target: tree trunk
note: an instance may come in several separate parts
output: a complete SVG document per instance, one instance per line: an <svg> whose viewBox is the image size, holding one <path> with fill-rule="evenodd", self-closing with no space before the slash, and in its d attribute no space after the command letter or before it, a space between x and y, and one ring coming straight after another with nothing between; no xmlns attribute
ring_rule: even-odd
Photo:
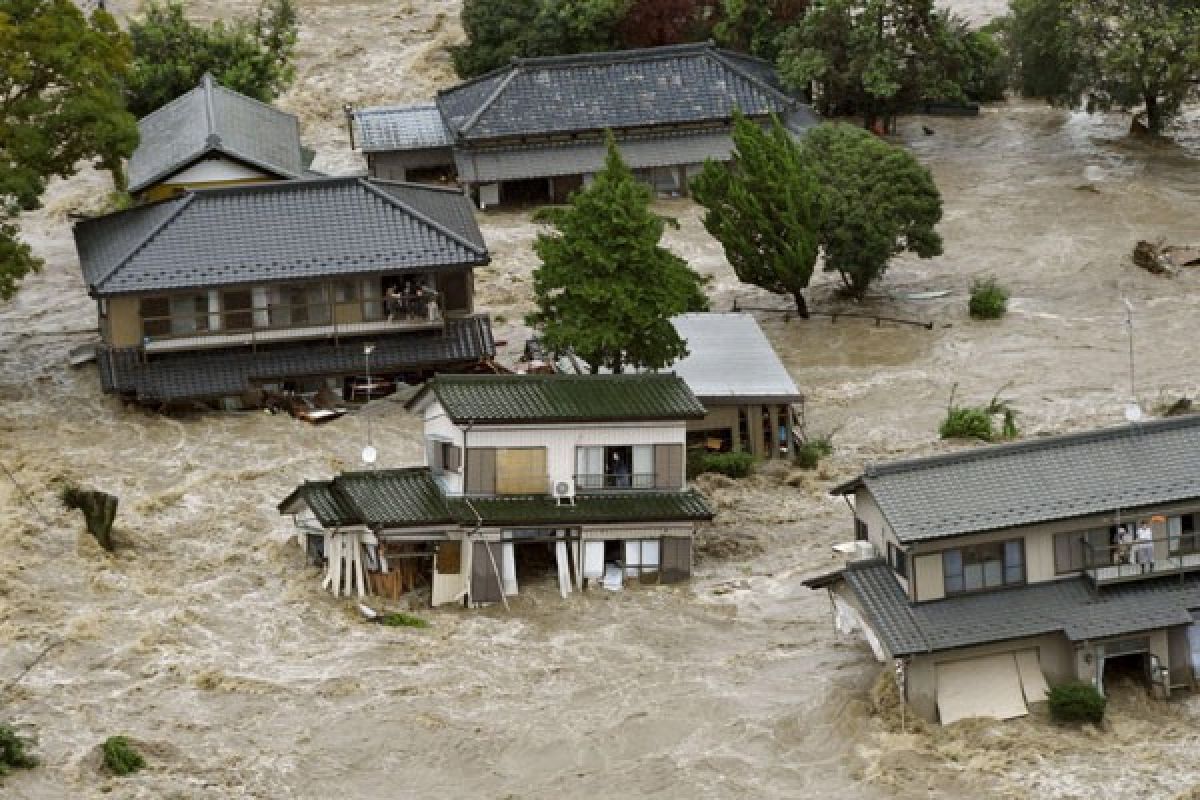
<svg viewBox="0 0 1200 800"><path fill-rule="evenodd" d="M1162 129L1161 113L1158 106L1157 95L1153 92L1147 91L1144 96L1146 111L1146 123L1150 132L1156 134L1160 133Z"/></svg>
<svg viewBox="0 0 1200 800"><path fill-rule="evenodd" d="M800 317L804 319L809 319L810 315L806 301L801 291L797 290L792 293L797 307L797 311Z"/></svg>

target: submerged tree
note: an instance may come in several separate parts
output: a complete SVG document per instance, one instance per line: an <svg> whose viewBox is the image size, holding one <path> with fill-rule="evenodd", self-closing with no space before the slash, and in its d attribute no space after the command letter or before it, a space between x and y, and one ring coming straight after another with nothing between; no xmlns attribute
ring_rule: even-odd
<svg viewBox="0 0 1200 800"><path fill-rule="evenodd" d="M134 66L127 87L129 109L142 117L194 88L206 71L227 88L265 102L273 101L291 82L294 76L292 61L296 41L298 21L294 0L264 0L254 19L238 19L228 25L219 19L210 26L194 24L186 18L183 4L179 0L151 1L145 8L142 18L131 20L129 29L134 51Z"/></svg>
<svg viewBox="0 0 1200 800"><path fill-rule="evenodd" d="M621 45L625 47L648 47L670 45L703 40L710 36L715 23L718 0L632 0L617 27Z"/></svg>
<svg viewBox="0 0 1200 800"><path fill-rule="evenodd" d="M84 516L87 528L105 550L111 551L115 548L111 536L111 531L118 505L118 498L102 491L84 489L74 486L66 486L61 492L60 498L65 508L80 511Z"/></svg>
<svg viewBox="0 0 1200 800"><path fill-rule="evenodd" d="M121 159L131 154L137 143L136 121L125 111L120 87L130 61L129 43L110 15L100 9L88 20L70 0L3 0L0 4L0 300L11 298L22 278L41 265L27 245L19 240L13 220L22 211L37 209L50 177L70 177L82 160L95 159L99 167L111 171L118 185L122 184Z"/></svg>
<svg viewBox="0 0 1200 800"><path fill-rule="evenodd" d="M843 124L823 124L811 130L802 143L803 159L816 175L821 189L823 216L819 237L825 271L838 271L851 294L861 299L871 284L880 278L893 257L908 250L925 259L942 254L942 239L935 229L942 216L942 199L930 173L907 150L887 143L860 128Z"/></svg>
<svg viewBox="0 0 1200 800"><path fill-rule="evenodd" d="M543 263L532 273L537 311L527 316L527 323L542 330L546 346L555 351L572 350L598 371L603 368L619 374L625 367L654 369L662 368L687 354L686 346L669 321L676 314L707 309L701 278L680 258L659 245L665 226L675 222L650 212L651 189L637 180L622 160L612 136L608 136L606 165L590 186L573 194L569 207L542 209L536 218L554 226L556 234L539 234L533 248Z"/></svg>
<svg viewBox="0 0 1200 800"><path fill-rule="evenodd" d="M793 135L775 118L767 130L755 122L737 114L733 134L735 145L732 162L728 165L709 160L691 186L696 199L706 210L703 225L719 242L739 279L773 292L791 295L802 317L809 317L803 290L808 286L818 252L818 233L821 228L821 190L814 171L806 165Z"/></svg>

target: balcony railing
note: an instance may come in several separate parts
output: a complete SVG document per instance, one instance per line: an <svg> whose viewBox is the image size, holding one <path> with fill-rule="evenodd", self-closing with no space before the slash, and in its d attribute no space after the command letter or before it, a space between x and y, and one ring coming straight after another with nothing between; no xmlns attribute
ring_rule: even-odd
<svg viewBox="0 0 1200 800"><path fill-rule="evenodd" d="M1095 546L1086 541L1082 541L1084 557L1085 573L1096 586L1173 575L1182 576L1190 572L1200 571L1200 550L1191 533L1180 536L1157 537L1147 540L1136 540L1129 544L1120 544L1112 546Z"/></svg>
<svg viewBox="0 0 1200 800"><path fill-rule="evenodd" d="M356 301L285 304L278 303L212 312L198 311L192 314L141 317L144 349L148 352L162 352L213 347L244 346L285 341L410 330L438 329L444 325L442 310L435 300L386 301L381 298Z"/></svg>
<svg viewBox="0 0 1200 800"><path fill-rule="evenodd" d="M596 492L638 490L677 490L683 487L679 485L660 485L654 473L636 474L578 474L574 476L577 492Z"/></svg>

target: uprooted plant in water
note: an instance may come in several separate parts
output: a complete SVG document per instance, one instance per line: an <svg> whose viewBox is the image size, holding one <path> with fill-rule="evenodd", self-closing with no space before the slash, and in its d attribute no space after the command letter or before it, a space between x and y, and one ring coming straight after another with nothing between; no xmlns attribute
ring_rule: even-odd
<svg viewBox="0 0 1200 800"><path fill-rule="evenodd" d="M1008 385L1002 386L985 406L954 405L955 395L959 385L955 384L951 392L946 415L939 428L941 439L978 439L989 442L1000 440L1011 440L1019 437L1019 431L1015 422L1017 412L1007 400L1001 399L1000 394ZM1001 417L1000 428L996 430L995 419L997 415Z"/></svg>

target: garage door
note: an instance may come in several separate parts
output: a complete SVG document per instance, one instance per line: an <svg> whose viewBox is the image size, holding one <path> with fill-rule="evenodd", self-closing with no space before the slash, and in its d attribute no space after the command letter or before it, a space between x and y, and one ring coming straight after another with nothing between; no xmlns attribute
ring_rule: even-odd
<svg viewBox="0 0 1200 800"><path fill-rule="evenodd" d="M1005 719L1023 716L1028 713L1017 663L1013 652L999 654L937 665L936 671L938 712L943 725L970 717L986 717Z"/></svg>

